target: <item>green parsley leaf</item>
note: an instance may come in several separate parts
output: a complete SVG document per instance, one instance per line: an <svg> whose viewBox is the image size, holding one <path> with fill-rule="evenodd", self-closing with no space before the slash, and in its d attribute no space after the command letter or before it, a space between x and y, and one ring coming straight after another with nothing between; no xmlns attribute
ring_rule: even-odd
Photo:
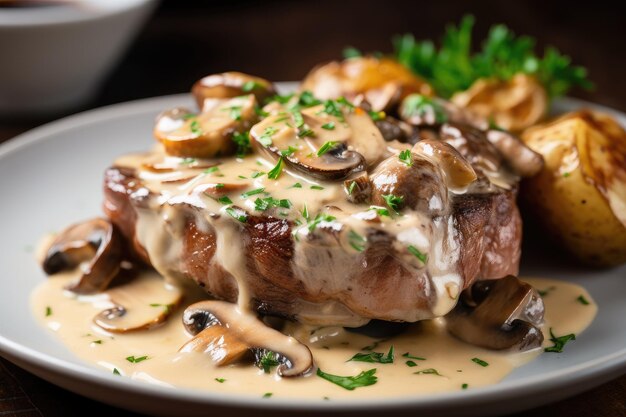
<svg viewBox="0 0 626 417"><path fill-rule="evenodd" d="M389 208L390 208L396 213L400 212L399 211L400 207L404 201L404 197L402 196L396 196L392 194L387 194L389 195L382 195L382 196Z"/></svg>
<svg viewBox="0 0 626 417"><path fill-rule="evenodd" d="M260 194L264 192L266 188L262 187L260 188L259 188L247 191L241 194L241 195L243 198L247 198L251 196Z"/></svg>
<svg viewBox="0 0 626 417"><path fill-rule="evenodd" d="M348 189L348 194L351 195L354 190L355 189L357 184L356 181L352 181L349 186Z"/></svg>
<svg viewBox="0 0 626 417"><path fill-rule="evenodd" d="M463 383L465 384L462 384L461 388L464 390L468 388L469 385L467 383Z"/></svg>
<svg viewBox="0 0 626 417"><path fill-rule="evenodd" d="M260 106L256 105L254 107L255 114L263 118L269 116L269 113L263 110Z"/></svg>
<svg viewBox="0 0 626 417"><path fill-rule="evenodd" d="M182 161L179 162L180 165L190 165L196 162L196 159L194 158L183 158Z"/></svg>
<svg viewBox="0 0 626 417"><path fill-rule="evenodd" d="M412 359L417 360L426 360L425 358L421 357L413 356L408 353L410 352L407 352L402 355L403 357Z"/></svg>
<svg viewBox="0 0 626 417"><path fill-rule="evenodd" d="M218 201L223 204L227 205L229 204L233 204L233 201L227 196L223 196L219 198L218 197Z"/></svg>
<svg viewBox="0 0 626 417"><path fill-rule="evenodd" d="M202 134L202 130L200 124L198 120L193 120L190 124L190 129L193 134L197 136L203 135Z"/></svg>
<svg viewBox="0 0 626 417"><path fill-rule="evenodd" d="M259 211L263 211L267 210L272 207L291 208L292 204L290 200L284 199L279 200L271 197L269 197L262 199L258 197L255 201L255 210Z"/></svg>
<svg viewBox="0 0 626 417"><path fill-rule="evenodd" d="M48 317L52 315L53 314L52 309L50 306L46 306L45 312L45 316Z"/></svg>
<svg viewBox="0 0 626 417"><path fill-rule="evenodd" d="M321 128L327 130L334 130L335 128L335 123L333 122L329 122L322 125Z"/></svg>
<svg viewBox="0 0 626 417"><path fill-rule="evenodd" d="M386 117L386 115L384 111L369 111L368 113L370 117L373 121L377 121L384 120Z"/></svg>
<svg viewBox="0 0 626 417"><path fill-rule="evenodd" d="M98 344L99 344L99 345L103 343L103 341L99 339L100 340L96 340L91 343Z"/></svg>
<svg viewBox="0 0 626 417"><path fill-rule="evenodd" d="M550 340L554 345L550 347L545 348L544 351L546 352L559 353L563 352L563 349L566 343L570 341L576 340L575 334L570 334L562 336L556 337L553 332L551 327L550 330L550 336L551 336Z"/></svg>
<svg viewBox="0 0 626 417"><path fill-rule="evenodd" d="M174 304L165 304L155 303L151 303L150 306L153 307L160 307L164 308L165 312L166 313L170 313L172 309L174 306Z"/></svg>
<svg viewBox="0 0 626 417"><path fill-rule="evenodd" d="M185 120L189 120L194 118L198 116L197 115L192 113L187 113L183 115L182 114L182 119Z"/></svg>
<svg viewBox="0 0 626 417"><path fill-rule="evenodd" d="M471 361L483 367L486 367L490 365L485 361L475 357L475 358L470 359L473 360Z"/></svg>
<svg viewBox="0 0 626 417"><path fill-rule="evenodd" d="M415 374L430 374L439 376L443 376L435 369L433 368L429 368L427 369L422 370L412 373Z"/></svg>
<svg viewBox="0 0 626 417"><path fill-rule="evenodd" d="M121 375L121 374L117 368L113 368L112 374L113 373L115 375Z"/></svg>
<svg viewBox="0 0 626 417"><path fill-rule="evenodd" d="M309 215L308 208L306 204L307 203L305 203L301 212L302 216L308 221L309 221Z"/></svg>
<svg viewBox="0 0 626 417"><path fill-rule="evenodd" d="M223 378L214 378L214 380L220 383L223 383L227 380Z"/></svg>
<svg viewBox="0 0 626 417"><path fill-rule="evenodd" d="M262 398L269 398L274 394L270 392L266 392L265 395L264 393Z"/></svg>
<svg viewBox="0 0 626 417"><path fill-rule="evenodd" d="M590 302L582 295L580 295L577 299L578 302L584 305L590 305Z"/></svg>
<svg viewBox="0 0 626 417"><path fill-rule="evenodd" d="M242 112L242 106L232 106L224 108L223 107L222 111L229 111L229 116L232 120L239 121L241 120Z"/></svg>
<svg viewBox="0 0 626 417"><path fill-rule="evenodd" d="M316 375L347 390L353 390L357 388L373 385L377 383L377 377L375 376L376 368L365 371L355 376L339 376L326 373L318 368Z"/></svg>
<svg viewBox="0 0 626 417"><path fill-rule="evenodd" d="M355 249L356 251L361 252L365 250L365 246L367 241L366 238L357 233L353 230L349 230L351 231L348 234L348 241L351 247Z"/></svg>
<svg viewBox="0 0 626 417"><path fill-rule="evenodd" d="M413 163L412 155L411 151L407 149L399 153L399 160L403 163L410 167L414 164Z"/></svg>
<svg viewBox="0 0 626 417"><path fill-rule="evenodd" d="M314 97L313 93L310 91L303 91L300 95L298 101L297 106L305 108L315 106L321 104L320 100Z"/></svg>
<svg viewBox="0 0 626 417"><path fill-rule="evenodd" d="M294 184L290 187L288 188L302 188L302 185L298 182Z"/></svg>
<svg viewBox="0 0 626 417"><path fill-rule="evenodd" d="M407 249L410 253L416 257L424 264L426 264L428 259L427 255L423 253L413 245L409 245Z"/></svg>
<svg viewBox="0 0 626 417"><path fill-rule="evenodd" d="M318 149L317 154L318 158L319 157L323 155L329 151L337 145L337 141L327 141Z"/></svg>
<svg viewBox="0 0 626 417"><path fill-rule="evenodd" d="M290 156L294 154L298 149L294 147L290 146L289 146L287 150L282 150L281 153L282 156Z"/></svg>
<svg viewBox="0 0 626 417"><path fill-rule="evenodd" d="M379 216L383 216L390 217L391 215L388 209L380 206L369 206L371 207L367 210L371 210L376 211L376 212Z"/></svg>
<svg viewBox="0 0 626 417"><path fill-rule="evenodd" d="M343 54L344 59L348 59L352 58L361 57L362 55L361 51L353 47L349 46L345 48L344 47Z"/></svg>
<svg viewBox="0 0 626 417"><path fill-rule="evenodd" d="M271 146L273 142L272 141L272 136L279 131L278 130L277 128L273 126L269 126L264 129L264 130L262 134L258 139L259 142L265 147Z"/></svg>
<svg viewBox="0 0 626 417"><path fill-rule="evenodd" d="M373 363L389 364L394 362L394 349L393 344L386 355L383 353L377 352L361 353L357 353L347 361L353 361Z"/></svg>
<svg viewBox="0 0 626 417"><path fill-rule="evenodd" d="M275 180L279 177L282 172L283 164L283 156L280 156L276 165L269 171L267 175L269 179L271 179Z"/></svg>
<svg viewBox="0 0 626 417"><path fill-rule="evenodd" d="M314 190L324 190L324 187L316 185L313 185L309 187L311 188L309 189Z"/></svg>
<svg viewBox="0 0 626 417"><path fill-rule="evenodd" d="M265 172L258 171L256 172L255 172L250 176L254 179L259 177L265 174Z"/></svg>
<svg viewBox="0 0 626 417"><path fill-rule="evenodd" d="M409 367L413 367L417 366L416 362L412 361L413 360L409 360L404 363Z"/></svg>
<svg viewBox="0 0 626 417"><path fill-rule="evenodd" d="M544 290L538 290L539 295L542 297L546 296L547 295L551 292L555 290L557 288L553 286L551 286Z"/></svg>
<svg viewBox="0 0 626 417"><path fill-rule="evenodd" d="M336 218L336 217L329 215L325 213L319 213L312 221L308 222L307 226L309 230L311 232L317 228L320 223L325 222L331 222L337 219ZM307 217L303 215L303 217L307 218Z"/></svg>
<svg viewBox="0 0 626 417"><path fill-rule="evenodd" d="M139 363L145 360L149 359L148 356L135 357L136 356L128 356L130 357L126 357L126 360L132 363Z"/></svg>
<svg viewBox="0 0 626 417"><path fill-rule="evenodd" d="M253 80L252 80L245 82L242 86L242 91L245 92L250 92L260 87L263 87L263 85Z"/></svg>
<svg viewBox="0 0 626 417"><path fill-rule="evenodd" d="M203 174L211 174L218 171L219 170L219 166L213 166L203 171Z"/></svg>
<svg viewBox="0 0 626 417"><path fill-rule="evenodd" d="M270 373L272 367L280 365L280 363L278 359L278 355L274 352L270 351L266 351L259 361L257 365L259 368L263 369L264 373Z"/></svg>
<svg viewBox="0 0 626 417"><path fill-rule="evenodd" d="M405 117L410 117L416 115L422 117L432 114L434 118L434 122L440 124L445 123L448 119L445 109L431 98L417 94L411 94L404 100L401 112Z"/></svg>
<svg viewBox="0 0 626 417"><path fill-rule="evenodd" d="M248 217L246 212L238 208L232 207L227 207L225 210L227 214L239 221L243 223L246 223Z"/></svg>
<svg viewBox="0 0 626 417"><path fill-rule="evenodd" d="M252 152L252 149L250 141L248 132L235 132L232 137L232 141L237 145L236 157L243 157L247 154Z"/></svg>

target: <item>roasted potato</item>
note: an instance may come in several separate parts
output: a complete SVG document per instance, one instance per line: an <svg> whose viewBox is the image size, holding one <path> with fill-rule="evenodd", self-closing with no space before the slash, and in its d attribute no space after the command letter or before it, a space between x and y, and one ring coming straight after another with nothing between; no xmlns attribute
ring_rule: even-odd
<svg viewBox="0 0 626 417"><path fill-rule="evenodd" d="M395 60L388 58L378 58L370 56L349 58L341 62L335 61L314 68L302 82L301 90L310 91L317 97L321 99L334 99L343 96L352 101L362 95L375 111L389 111L395 108L403 98L410 94L415 93L427 96L431 96L435 93L430 85Z"/></svg>
<svg viewBox="0 0 626 417"><path fill-rule="evenodd" d="M454 94L451 99L454 104L471 110L478 115L493 120L498 126L510 131L519 132L534 125L546 116L548 108L548 98L545 88L533 77L525 74L519 73L507 81L492 79L479 79L473 83L471 87L465 91Z"/></svg>
<svg viewBox="0 0 626 417"><path fill-rule="evenodd" d="M543 155L545 162L543 170L535 177L525 180L522 187L522 195L528 207L534 211L539 221L572 253L585 263L600 266L613 266L626 262L626 131L609 115L583 110L567 114L549 123L530 128L523 133L522 138L531 149Z"/></svg>

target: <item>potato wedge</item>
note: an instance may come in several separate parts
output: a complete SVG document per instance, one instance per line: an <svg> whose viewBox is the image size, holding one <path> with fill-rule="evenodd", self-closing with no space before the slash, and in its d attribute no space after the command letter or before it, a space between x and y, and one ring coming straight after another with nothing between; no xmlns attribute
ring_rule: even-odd
<svg viewBox="0 0 626 417"><path fill-rule="evenodd" d="M609 115L583 110L567 114L547 124L530 128L523 133L522 138L531 149L543 155L545 162L543 170L535 177L525 180L522 187L522 196L544 226L572 253L585 263L600 266L613 266L626 262L626 131Z"/></svg>

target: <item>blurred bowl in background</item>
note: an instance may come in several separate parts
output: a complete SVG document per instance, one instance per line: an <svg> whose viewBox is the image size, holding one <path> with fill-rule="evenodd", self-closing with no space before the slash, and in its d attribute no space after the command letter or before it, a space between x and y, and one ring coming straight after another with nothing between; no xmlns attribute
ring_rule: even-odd
<svg viewBox="0 0 626 417"><path fill-rule="evenodd" d="M0 116L32 117L58 114L78 108L94 96L106 76L116 63L157 4L157 0L83 0L65 1L0 0Z"/></svg>

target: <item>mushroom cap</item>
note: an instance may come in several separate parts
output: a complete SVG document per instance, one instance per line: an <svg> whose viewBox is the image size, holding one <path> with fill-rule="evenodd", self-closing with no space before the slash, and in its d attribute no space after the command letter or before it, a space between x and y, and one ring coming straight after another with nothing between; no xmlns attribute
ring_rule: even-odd
<svg viewBox="0 0 626 417"><path fill-rule="evenodd" d="M447 143L437 140L426 139L416 143L413 148L413 152L429 157L438 163L445 175L446 184L450 189L463 191L473 182L477 179L477 175L470 163L453 147Z"/></svg>
<svg viewBox="0 0 626 417"><path fill-rule="evenodd" d="M50 275L75 268L82 264L87 263L82 269L83 273L78 281L69 288L70 291L83 294L88 294L103 291L118 274L122 260L123 248L123 240L119 231L108 219L96 218L70 226L62 232L54 239L46 253L43 263L43 270Z"/></svg>
<svg viewBox="0 0 626 417"><path fill-rule="evenodd" d="M543 335L538 326L543 323L544 306L540 296L529 284L524 283L514 276L508 276L497 280L479 281L463 292L456 307L446 317L448 331L458 338L471 344L495 350L513 349L522 351L540 347L543 341Z"/></svg>
<svg viewBox="0 0 626 417"><path fill-rule="evenodd" d="M510 168L517 174L523 177L531 177L539 173L543 167L544 161L542 156L528 147L516 136L509 132L495 129L491 129L486 132L486 136L490 143L494 145L502 155Z"/></svg>
<svg viewBox="0 0 626 417"><path fill-rule="evenodd" d="M271 82L265 79L239 72L226 72L210 75L202 78L195 83L192 88L192 93L200 109L204 110L213 107L216 101L251 94L255 96L258 103L262 103L268 98L276 94L276 90Z"/></svg>

